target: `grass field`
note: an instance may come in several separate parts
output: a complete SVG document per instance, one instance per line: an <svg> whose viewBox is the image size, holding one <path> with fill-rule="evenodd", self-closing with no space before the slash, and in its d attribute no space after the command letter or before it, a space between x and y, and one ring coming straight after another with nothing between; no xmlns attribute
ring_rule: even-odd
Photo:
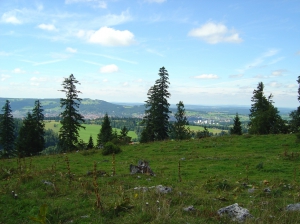
<svg viewBox="0 0 300 224"><path fill-rule="evenodd" d="M91 124L84 124L83 126L87 127L85 128L87 129L80 129L79 132L80 137L84 142L88 142L88 141L91 135L94 141L94 145L96 142L98 133L100 132L101 125ZM51 129L55 131L55 132L59 132L61 125L59 122L51 121L46 121L45 124L45 129ZM133 139L138 137L137 136L135 132L133 131L129 131L127 135ZM119 134L121 130L120 129L116 129ZM115 130L115 128L112 129Z"/></svg>
<svg viewBox="0 0 300 224"><path fill-rule="evenodd" d="M96 142L98 133L99 133L101 126L102 125L90 124L85 124L86 129L80 129L79 134L81 139L85 141L83 142L88 142L90 136L92 136L95 144ZM61 126L59 122L51 121L46 121L45 124L45 129L51 129L55 131L55 132L59 132L59 130ZM191 131L203 131L204 129L203 127L197 126L193 126L189 125L188 127L189 127ZM135 132L133 131L129 131L128 134L132 139L137 139L137 136ZM218 129L214 129L208 128L208 131L215 134L215 133L219 133L223 130ZM120 129L116 129L118 133L120 133Z"/></svg>
<svg viewBox="0 0 300 224"><path fill-rule="evenodd" d="M259 136L245 135L243 136L232 136L214 137L197 140L181 141L168 141L122 146L122 153L112 156L103 156L100 150L90 150L57 155L32 157L19 160L15 159L1 160L0 179L0 223L34 223L29 217L38 217L40 208L48 208L42 214L46 215L46 223L156 223L230 223L230 219L217 215L217 209L236 203L243 207L248 209L255 218L247 220L246 223L299 223L300 217L300 212L288 212L284 209L288 204L300 202L300 165L300 148L294 135L267 135ZM129 164L136 164L141 159L148 160L152 169L156 175L139 174L130 175L129 170ZM155 189L141 190L135 190L136 187L149 187L159 185L172 187L172 192L167 194L157 193ZM182 210L192 204L196 210L190 213ZM12 191L18 194L17 199L12 196Z"/></svg>

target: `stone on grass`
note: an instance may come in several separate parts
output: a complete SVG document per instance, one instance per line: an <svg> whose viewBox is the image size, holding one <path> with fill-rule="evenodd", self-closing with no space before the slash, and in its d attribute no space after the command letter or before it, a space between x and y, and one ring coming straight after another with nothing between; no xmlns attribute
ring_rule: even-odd
<svg viewBox="0 0 300 224"><path fill-rule="evenodd" d="M287 205L286 210L289 211L300 211L300 203L295 203L297 204L291 204Z"/></svg>
<svg viewBox="0 0 300 224"><path fill-rule="evenodd" d="M189 206L185 208L183 208L183 210L188 212L191 211L196 211L196 210L192 205L190 206Z"/></svg>
<svg viewBox="0 0 300 224"><path fill-rule="evenodd" d="M172 189L171 187L166 187L161 185L157 185L159 186L156 186L156 189L158 193L165 193L163 194L169 193L173 190Z"/></svg>
<svg viewBox="0 0 300 224"><path fill-rule="evenodd" d="M155 175L153 171L151 169L148 162L144 160L140 160L139 162L138 160L138 164L137 166L130 164L130 173L132 174L141 173L145 173L153 176Z"/></svg>
<svg viewBox="0 0 300 224"><path fill-rule="evenodd" d="M244 222L246 219L247 218L253 218L253 216L249 213L248 209L246 209L242 207L239 206L238 203L236 203L229 206L222 208L218 210L218 213L220 216L227 215L234 221L240 222Z"/></svg>

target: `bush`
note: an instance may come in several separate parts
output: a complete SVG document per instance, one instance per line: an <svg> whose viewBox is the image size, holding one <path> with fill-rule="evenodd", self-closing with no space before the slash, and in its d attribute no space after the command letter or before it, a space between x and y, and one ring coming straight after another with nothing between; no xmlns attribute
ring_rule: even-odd
<svg viewBox="0 0 300 224"><path fill-rule="evenodd" d="M102 153L103 155L107 155L115 153L116 154L121 152L121 151L120 147L111 142L107 142L104 146Z"/></svg>

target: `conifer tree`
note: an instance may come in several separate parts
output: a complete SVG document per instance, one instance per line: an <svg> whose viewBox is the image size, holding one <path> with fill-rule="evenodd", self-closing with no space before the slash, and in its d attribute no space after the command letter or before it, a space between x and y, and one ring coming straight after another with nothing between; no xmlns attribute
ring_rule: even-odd
<svg viewBox="0 0 300 224"><path fill-rule="evenodd" d="M177 111L175 114L175 118L176 120L173 125L173 130L174 138L178 140L190 139L190 133L189 129L185 127L185 126L189 124L187 119L185 115L185 111L183 102L181 101L179 101L179 103L175 105L177 105Z"/></svg>
<svg viewBox="0 0 300 224"><path fill-rule="evenodd" d="M94 144L92 136L90 136L89 141L87 147L87 149L93 149L94 148Z"/></svg>
<svg viewBox="0 0 300 224"><path fill-rule="evenodd" d="M271 93L268 98L264 96L264 83L260 82L257 87L257 89L253 91L253 96L251 101L254 103L251 106L249 117L250 121L248 125L250 134L268 134L287 133L287 127L284 120L280 117L279 112L277 108L273 106L273 99L272 101L273 96Z"/></svg>
<svg viewBox="0 0 300 224"><path fill-rule="evenodd" d="M242 135L242 130L240 118L239 117L237 112L236 115L234 119L233 120L234 123L232 128L230 130L230 134L235 135Z"/></svg>
<svg viewBox="0 0 300 224"><path fill-rule="evenodd" d="M147 142L157 140L163 140L169 138L169 112L170 114L168 99L170 97L170 93L168 92L169 82L169 76L167 70L163 67L159 69L159 74L158 74L160 78L156 80L155 84L149 89L148 94L148 99L145 106L146 107L145 114L143 119L144 129L141 135L141 142Z"/></svg>
<svg viewBox="0 0 300 224"><path fill-rule="evenodd" d="M103 120L100 131L97 136L97 145L98 147L102 145L103 146L108 142L112 140L113 138L113 133L110 121L107 113L106 113Z"/></svg>
<svg viewBox="0 0 300 224"><path fill-rule="evenodd" d="M289 123L290 125L290 131L294 133L299 133L297 136L299 136L298 138L300 139L300 106L298 106L298 108L290 113L290 115L289 115L291 119ZM298 76L298 81L297 79L298 87L298 100L300 104L300 76Z"/></svg>
<svg viewBox="0 0 300 224"><path fill-rule="evenodd" d="M39 100L35 100L35 105L32 111L32 119L34 120L35 126L35 130L36 134L35 136L36 140L35 152L32 152L35 154L45 149L45 137L44 139L45 133L45 129L44 116L42 106Z"/></svg>
<svg viewBox="0 0 300 224"><path fill-rule="evenodd" d="M62 85L64 89L59 91L66 93L66 98L61 98L60 102L61 106L65 110L60 114L61 118L60 124L62 125L59 132L59 145L62 151L71 151L76 149L76 144L78 143L79 131L80 128L86 128L81 124L84 123L84 118L79 112L78 108L82 99L78 97L78 93L82 93L76 89L76 84L80 84L72 74L63 81Z"/></svg>
<svg viewBox="0 0 300 224"><path fill-rule="evenodd" d="M15 132L14 134L15 128L15 126L11 108L10 105L10 101L6 99L6 102L2 109L3 114L1 114L0 119L0 144L1 144L3 148L3 152L2 153L3 157L10 157L14 156L15 151L14 150Z"/></svg>

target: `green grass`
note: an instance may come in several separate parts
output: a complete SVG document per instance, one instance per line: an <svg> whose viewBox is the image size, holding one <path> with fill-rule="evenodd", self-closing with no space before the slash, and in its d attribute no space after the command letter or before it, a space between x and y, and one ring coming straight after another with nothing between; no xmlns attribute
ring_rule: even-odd
<svg viewBox="0 0 300 224"><path fill-rule="evenodd" d="M91 124L84 124L83 126L87 127L84 129L80 129L79 131L79 135L82 140L87 143L91 135L95 144L96 142L98 133L100 132L101 125ZM45 129L51 129L56 132L58 133L61 126L62 125L58 122L52 121L46 121L45 124ZM137 136L135 132L133 131L129 131L127 135L133 139L138 137ZM121 130L116 128L116 129L119 134ZM115 128L112 129L115 130Z"/></svg>
<svg viewBox="0 0 300 224"><path fill-rule="evenodd" d="M199 131L203 131L204 129L204 127L200 126L195 126L189 125L186 127L189 127L191 131L195 131L195 132ZM211 128L207 128L207 130L211 133L216 134L217 132L217 134L222 132L222 131L221 129Z"/></svg>
<svg viewBox="0 0 300 224"><path fill-rule="evenodd" d="M35 223L28 218L38 215L41 205L46 204L48 208L46 216L48 223L189 223L231 223L226 217L220 218L217 214L217 209L236 203L248 209L255 218L245 223L299 223L300 212L287 212L283 210L288 204L300 202L300 179L299 175L300 149L299 144L295 143L296 135L273 135L257 136L245 135L243 136L227 136L185 141L168 141L122 146L123 152L116 155L113 163L113 156L103 156L100 150L92 150L49 156L41 156L16 160L18 159L1 160L0 177L0 223ZM149 176L145 174L129 175L129 164L136 164L141 159L148 160L156 176ZM157 194L153 188L148 191L134 190L135 187L148 187L160 185L172 187L172 192L168 194ZM87 175L88 171L95 170L105 170L108 175L100 176ZM98 190L103 209L98 208L95 203L97 199L95 189ZM192 204L197 210L193 212L184 212L183 208ZM12 198L11 191L15 191L19 195L17 199ZM43 184L42 180L51 181L54 185ZM114 163L116 175L111 177L113 165ZM272 190L269 194L263 191L268 187ZM247 191L251 188L255 189L253 194ZM180 183L178 169L179 161L180 165Z"/></svg>

